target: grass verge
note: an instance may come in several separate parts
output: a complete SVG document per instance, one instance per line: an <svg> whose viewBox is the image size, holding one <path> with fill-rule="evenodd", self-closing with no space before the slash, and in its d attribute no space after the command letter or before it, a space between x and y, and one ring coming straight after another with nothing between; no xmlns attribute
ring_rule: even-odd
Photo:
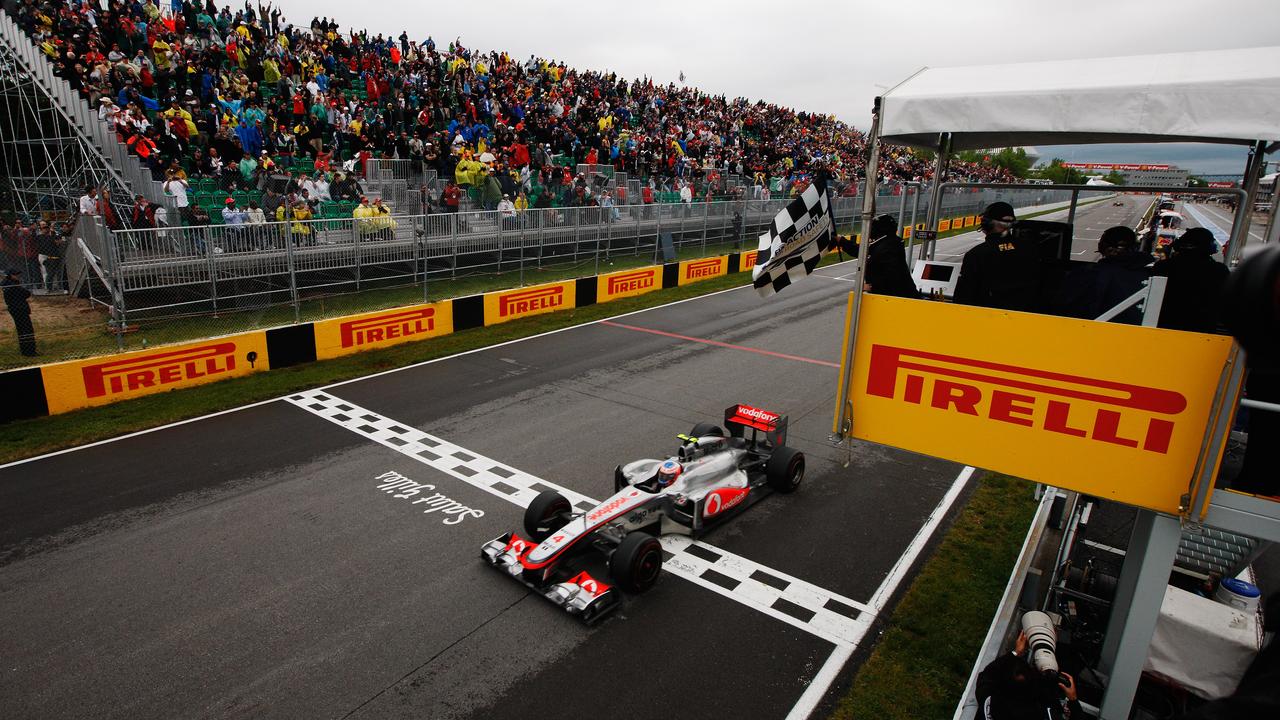
<svg viewBox="0 0 1280 720"><path fill-rule="evenodd" d="M539 316L331 360L301 365L60 415L17 421L0 426L0 463L22 459L281 396L290 393L575 325L751 283L749 274L738 273L636 297ZM823 265L839 262L841 256L833 255L825 259Z"/></svg>
<svg viewBox="0 0 1280 720"><path fill-rule="evenodd" d="M951 718L1001 596L1036 507L1028 482L999 474L984 474L956 521L921 570L890 617L873 652L857 672L848 693L837 703L832 720Z"/></svg>

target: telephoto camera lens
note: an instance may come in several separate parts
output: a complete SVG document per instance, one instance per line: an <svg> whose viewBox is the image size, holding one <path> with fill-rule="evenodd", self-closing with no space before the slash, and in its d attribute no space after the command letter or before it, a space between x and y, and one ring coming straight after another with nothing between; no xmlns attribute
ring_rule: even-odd
<svg viewBox="0 0 1280 720"><path fill-rule="evenodd" d="M1058 673L1058 668L1055 651L1056 647L1056 633L1052 620L1046 613L1038 611L1031 611L1024 614L1021 621L1023 633L1026 637L1031 663L1037 670L1043 673Z"/></svg>

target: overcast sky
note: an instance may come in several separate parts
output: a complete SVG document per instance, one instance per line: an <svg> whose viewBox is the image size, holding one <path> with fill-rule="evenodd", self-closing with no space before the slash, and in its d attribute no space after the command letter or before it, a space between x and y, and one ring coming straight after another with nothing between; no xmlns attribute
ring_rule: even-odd
<svg viewBox="0 0 1280 720"><path fill-rule="evenodd" d="M829 113L866 130L873 96L921 68L1233 48L1278 44L1280 0L969 0L858 0L813 2L738 0L594 0L450 2L390 0L275 0L293 23L308 26L313 14L335 18L343 28L354 27L398 36L403 29L418 41L430 35L442 46L460 35L464 46L553 58L580 69L613 70L628 78L648 75L663 83L676 81L682 71L687 83L711 92L760 99L803 110ZM1151 161L1166 159L1202 172L1241 172L1242 154L1212 146L1168 147L1133 158L1136 148L1096 147L1106 158L1081 150L1080 160Z"/></svg>

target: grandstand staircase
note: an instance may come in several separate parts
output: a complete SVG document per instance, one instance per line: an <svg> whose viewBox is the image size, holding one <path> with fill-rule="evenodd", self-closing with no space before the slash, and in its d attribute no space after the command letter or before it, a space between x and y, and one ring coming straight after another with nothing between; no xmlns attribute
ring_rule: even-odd
<svg viewBox="0 0 1280 720"><path fill-rule="evenodd" d="M152 202L172 207L171 199L164 195L161 182L153 180L150 172L105 125L98 117L96 112L65 80L54 73L54 66L45 53L19 27L6 11L0 14L0 64L4 64L6 73L16 80L28 80L26 90L40 93L69 127L78 140L85 165L82 178L110 188L113 201L120 207L127 207L135 195L140 194ZM4 142L38 143L45 128L31 126L28 137L3 138ZM67 181L66 193L72 201L84 190Z"/></svg>

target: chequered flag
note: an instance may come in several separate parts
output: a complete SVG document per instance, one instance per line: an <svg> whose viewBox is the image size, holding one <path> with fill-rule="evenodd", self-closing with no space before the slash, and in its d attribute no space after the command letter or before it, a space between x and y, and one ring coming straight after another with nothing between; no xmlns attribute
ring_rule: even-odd
<svg viewBox="0 0 1280 720"><path fill-rule="evenodd" d="M762 297L767 297L811 273L829 247L834 244L835 230L829 195L823 180L817 179L797 198L775 216L768 231L760 236L756 264L753 270L753 284Z"/></svg>

